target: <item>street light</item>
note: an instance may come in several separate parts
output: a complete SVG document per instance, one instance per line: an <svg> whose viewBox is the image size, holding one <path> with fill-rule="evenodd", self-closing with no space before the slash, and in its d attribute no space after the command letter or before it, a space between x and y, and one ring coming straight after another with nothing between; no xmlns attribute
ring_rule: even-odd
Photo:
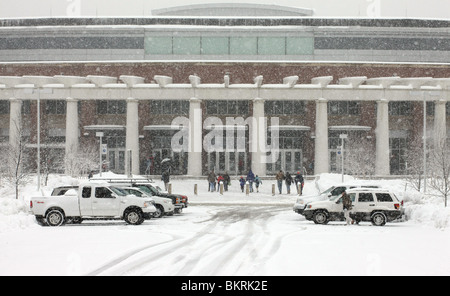
<svg viewBox="0 0 450 296"><path fill-rule="evenodd" d="M344 182L344 140L348 138L347 134L340 134L339 138L341 139L341 166L342 182Z"/></svg>
<svg viewBox="0 0 450 296"><path fill-rule="evenodd" d="M22 76L26 81L31 83L35 86L32 91L34 94L35 90L38 94L37 103L37 179L37 190L40 191L40 181L41 177L40 166L40 145L41 147L40 138L41 129L40 104L41 98L40 93L53 93L53 89L49 88L44 90L44 86L50 84L55 83L55 79L53 77L41 76Z"/></svg>

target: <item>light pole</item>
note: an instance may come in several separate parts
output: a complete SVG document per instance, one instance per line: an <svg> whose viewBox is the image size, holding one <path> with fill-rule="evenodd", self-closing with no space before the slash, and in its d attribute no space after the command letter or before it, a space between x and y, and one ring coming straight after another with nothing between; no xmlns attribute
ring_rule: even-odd
<svg viewBox="0 0 450 296"><path fill-rule="evenodd" d="M342 180L342 184L344 181L344 140L347 139L347 134L340 134L341 144L341 168Z"/></svg>
<svg viewBox="0 0 450 296"><path fill-rule="evenodd" d="M102 148L102 139L104 135L104 133L102 132L96 132L96 136L99 137L99 173L101 178L102 176L102 157L103 153Z"/></svg>
<svg viewBox="0 0 450 296"><path fill-rule="evenodd" d="M41 161L40 154L40 139L41 128L40 126L41 122L40 114L41 110L40 109L41 93L47 93L52 94L54 90L50 88L44 90L44 86L55 83L57 81L53 77L43 76L23 76L23 80L24 79L34 85L32 92L38 92L37 105L37 184L37 190L40 191L40 159Z"/></svg>

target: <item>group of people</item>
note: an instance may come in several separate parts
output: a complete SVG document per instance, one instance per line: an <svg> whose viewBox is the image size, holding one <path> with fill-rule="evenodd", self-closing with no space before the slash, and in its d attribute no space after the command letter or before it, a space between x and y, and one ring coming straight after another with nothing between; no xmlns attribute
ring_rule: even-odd
<svg viewBox="0 0 450 296"><path fill-rule="evenodd" d="M231 179L228 173L226 171L225 174L224 174L216 176L216 174L212 171L211 171L208 176L208 191L211 192L219 191L221 182L224 186L224 191L228 191L228 188L231 184Z"/></svg>
<svg viewBox="0 0 450 296"><path fill-rule="evenodd" d="M287 191L287 195L291 193L291 186L294 182L297 192L297 194L302 195L303 191L304 183L304 179L300 171L299 170L293 179L292 175L288 172L287 171L285 175L281 169L277 174L276 177L279 194L282 194L283 181L285 182Z"/></svg>
<svg viewBox="0 0 450 296"><path fill-rule="evenodd" d="M287 194L291 193L291 186L294 182L297 192L297 194L302 195L304 184L304 179L300 171L298 171L294 178L293 178L289 172L284 173L281 169L280 171L276 176L279 193L282 194L282 189L283 181L285 182L287 190ZM211 192L220 191L220 184L223 183L224 187L224 191L228 191L228 189L231 184L231 179L228 173L216 175L212 170L208 176L208 191ZM241 176L239 180L239 184L242 192L244 192L246 183L249 185L249 193L254 192L254 184L257 192L259 192L259 188L262 183L261 178L250 170L246 177Z"/></svg>
<svg viewBox="0 0 450 296"><path fill-rule="evenodd" d="M262 183L262 182L258 175L255 176L251 169L246 178L245 180L243 176L240 177L239 184L240 182L241 191L244 192L245 186L248 182L249 186L249 191L250 193L254 192L253 185L255 183L256 191L259 192L259 187Z"/></svg>

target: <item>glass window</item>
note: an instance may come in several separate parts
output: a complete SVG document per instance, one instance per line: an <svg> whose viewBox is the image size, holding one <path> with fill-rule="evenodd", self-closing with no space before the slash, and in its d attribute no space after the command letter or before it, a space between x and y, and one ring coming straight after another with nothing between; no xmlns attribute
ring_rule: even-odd
<svg viewBox="0 0 450 296"><path fill-rule="evenodd" d="M112 193L110 190L104 187L99 187L95 189L95 197L98 198L113 198Z"/></svg>
<svg viewBox="0 0 450 296"><path fill-rule="evenodd" d="M126 101L121 100L116 101L106 100L99 100L101 101L97 101L97 114L125 114L126 112Z"/></svg>
<svg viewBox="0 0 450 296"><path fill-rule="evenodd" d="M389 102L389 115L402 116L411 115L412 106L410 101L400 101L398 102Z"/></svg>
<svg viewBox="0 0 450 296"><path fill-rule="evenodd" d="M145 52L146 54L155 55L171 55L172 53L172 37L147 37L145 40Z"/></svg>
<svg viewBox="0 0 450 296"><path fill-rule="evenodd" d="M248 101L234 100L229 101L221 100L219 101L207 101L206 104L206 108L207 114L233 115L247 115L249 110L249 105Z"/></svg>
<svg viewBox="0 0 450 296"><path fill-rule="evenodd" d="M191 55L195 54L199 55L200 53L200 37L174 37L173 40L173 53L179 55Z"/></svg>
<svg viewBox="0 0 450 296"><path fill-rule="evenodd" d="M305 107L305 105L303 101L266 101L265 104L265 111L266 115L287 115L300 114L304 113Z"/></svg>
<svg viewBox="0 0 450 296"><path fill-rule="evenodd" d="M8 114L10 113L9 108L9 101L0 101L0 114Z"/></svg>
<svg viewBox="0 0 450 296"><path fill-rule="evenodd" d="M328 105L329 114L334 115L359 115L360 113L360 103L356 101L330 101Z"/></svg>
<svg viewBox="0 0 450 296"><path fill-rule="evenodd" d="M207 55L225 55L229 54L229 38L227 37L202 37L201 40L202 54Z"/></svg>
<svg viewBox="0 0 450 296"><path fill-rule="evenodd" d="M55 114L53 115L60 114L66 114L66 101L59 100L57 101L46 101L45 108L46 114Z"/></svg>
<svg viewBox="0 0 450 296"><path fill-rule="evenodd" d="M390 194L386 193L376 193L376 195L378 202L392 202L393 200Z"/></svg>
<svg viewBox="0 0 450 296"><path fill-rule="evenodd" d="M231 37L230 40L230 54L233 55L257 55L257 37Z"/></svg>
<svg viewBox="0 0 450 296"><path fill-rule="evenodd" d="M374 201L372 193L359 193L358 202L372 202Z"/></svg>
<svg viewBox="0 0 450 296"><path fill-rule="evenodd" d="M189 113L189 101L173 100L155 100L150 102L150 113L153 114L157 115L161 114L174 115L188 115Z"/></svg>
<svg viewBox="0 0 450 296"><path fill-rule="evenodd" d="M82 192L82 198L90 198L91 196L91 187L83 187Z"/></svg>
<svg viewBox="0 0 450 296"><path fill-rule="evenodd" d="M258 54L261 55L284 55L286 54L286 50L285 43L286 38L282 37L259 37L258 40Z"/></svg>
<svg viewBox="0 0 450 296"><path fill-rule="evenodd" d="M306 37L287 37L286 40L286 54L289 55L312 55L314 52L314 38Z"/></svg>

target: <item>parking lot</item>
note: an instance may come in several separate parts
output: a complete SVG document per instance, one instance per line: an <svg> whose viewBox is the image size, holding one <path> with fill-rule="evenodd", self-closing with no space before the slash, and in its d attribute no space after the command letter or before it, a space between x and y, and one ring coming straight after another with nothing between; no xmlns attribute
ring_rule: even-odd
<svg viewBox="0 0 450 296"><path fill-rule="evenodd" d="M131 226L122 221L86 221L79 225L68 225L57 228L34 226L24 230L0 234L0 275L222 275L226 276L237 275L450 275L450 267L442 262L449 262L450 237L447 232L411 222L389 223L383 227L375 227L369 223L347 226L342 222L333 222L327 225L317 225L292 211L292 207L279 205L257 205L227 204L205 205L191 205L180 215L149 220L138 226Z"/></svg>

